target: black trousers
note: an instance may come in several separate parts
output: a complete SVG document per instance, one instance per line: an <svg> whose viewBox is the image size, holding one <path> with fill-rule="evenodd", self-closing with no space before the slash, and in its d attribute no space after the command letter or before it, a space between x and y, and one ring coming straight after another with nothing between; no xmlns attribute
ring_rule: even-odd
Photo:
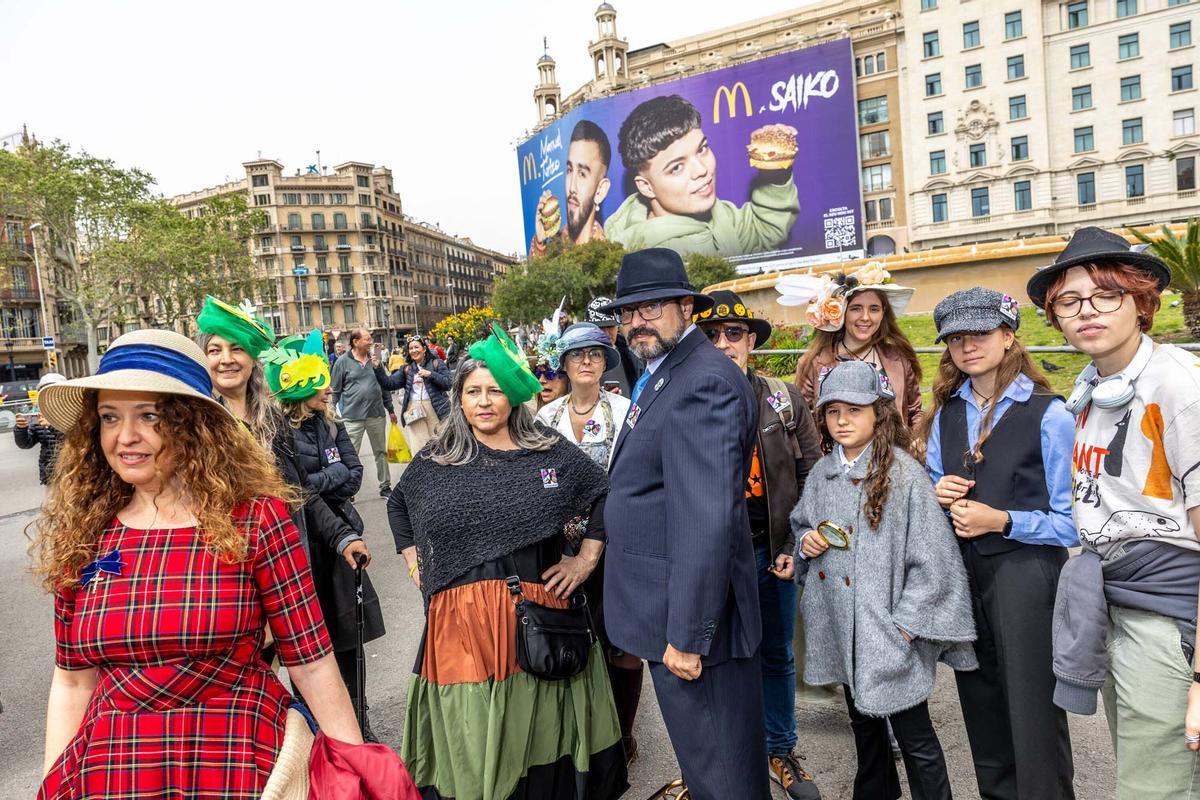
<svg viewBox="0 0 1200 800"><path fill-rule="evenodd" d="M857 751L858 765L852 800L896 800L902 796L899 775L892 758L887 728L889 722L900 746L913 800L950 800L952 795L943 752L929 716L927 702L886 717L873 717L862 714L854 704L850 688L844 685L844 692Z"/></svg>
<svg viewBox="0 0 1200 800"><path fill-rule="evenodd" d="M981 555L971 543L962 548L970 585L978 638L974 647L981 667L976 671L954 673L982 800L1073 800L1073 763L1066 713L1053 704L1054 677L1052 671L1052 617L1059 572L1068 555L1064 548L1029 544L1004 553Z"/></svg>

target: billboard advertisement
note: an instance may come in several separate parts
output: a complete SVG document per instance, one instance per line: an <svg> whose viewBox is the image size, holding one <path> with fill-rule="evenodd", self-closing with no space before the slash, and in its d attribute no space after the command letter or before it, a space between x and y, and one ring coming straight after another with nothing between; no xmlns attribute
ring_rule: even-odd
<svg viewBox="0 0 1200 800"><path fill-rule="evenodd" d="M604 238L629 248L668 247L685 255L695 252L729 258L744 273L863 257L864 246L853 57L848 38L578 104L517 148L525 238L532 256L540 255L552 239L568 244Z"/></svg>

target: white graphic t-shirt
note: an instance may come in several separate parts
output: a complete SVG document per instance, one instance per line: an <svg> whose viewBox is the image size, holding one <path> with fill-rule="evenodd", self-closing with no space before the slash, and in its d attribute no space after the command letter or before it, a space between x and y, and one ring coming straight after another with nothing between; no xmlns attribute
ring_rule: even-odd
<svg viewBox="0 0 1200 800"><path fill-rule="evenodd" d="M1135 396L1127 406L1107 410L1090 403L1077 417L1073 462L1073 514L1082 544L1101 551L1116 540L1159 539L1182 548L1200 551L1200 547L1187 516L1188 508L1200 505L1200 359L1172 345L1158 345L1135 385Z"/></svg>

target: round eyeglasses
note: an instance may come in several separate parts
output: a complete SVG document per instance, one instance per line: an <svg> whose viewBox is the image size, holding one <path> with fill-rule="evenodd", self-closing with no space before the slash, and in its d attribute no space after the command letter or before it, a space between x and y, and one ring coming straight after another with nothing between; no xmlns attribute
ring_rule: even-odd
<svg viewBox="0 0 1200 800"><path fill-rule="evenodd" d="M1124 290L1107 290L1084 297L1073 295L1059 297L1054 300L1051 305L1052 310L1057 318L1062 319L1074 318L1080 314L1085 302L1091 305L1096 313L1113 313L1121 307L1125 294Z"/></svg>

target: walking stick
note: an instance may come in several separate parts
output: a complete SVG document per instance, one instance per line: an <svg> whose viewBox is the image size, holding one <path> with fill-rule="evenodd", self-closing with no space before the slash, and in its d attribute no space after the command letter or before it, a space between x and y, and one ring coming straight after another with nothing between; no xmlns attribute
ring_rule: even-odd
<svg viewBox="0 0 1200 800"><path fill-rule="evenodd" d="M361 730L364 726L365 716L365 665L364 632L365 627L363 589L363 571L368 560L366 555L359 553L355 555L355 616L357 636L356 665L356 683L355 710Z"/></svg>

